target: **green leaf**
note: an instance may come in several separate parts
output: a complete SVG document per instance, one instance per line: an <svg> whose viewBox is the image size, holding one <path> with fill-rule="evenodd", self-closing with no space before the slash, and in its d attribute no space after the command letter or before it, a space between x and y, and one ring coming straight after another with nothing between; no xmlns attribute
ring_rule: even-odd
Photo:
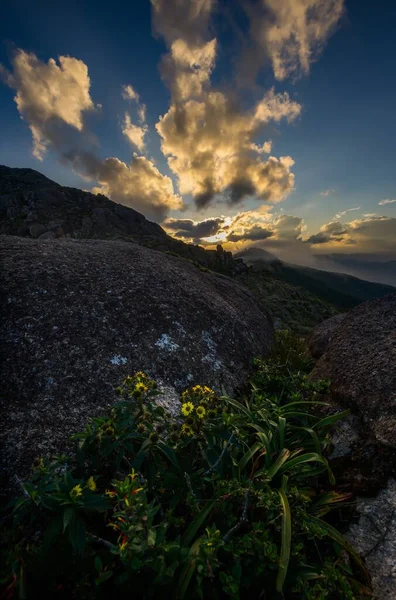
<svg viewBox="0 0 396 600"><path fill-rule="evenodd" d="M299 465L309 462L319 462L327 466L324 458L317 453L305 453L305 454L297 456L293 458L288 461L280 468L280 472L284 472L293 468Z"/></svg>
<svg viewBox="0 0 396 600"><path fill-rule="evenodd" d="M256 442L255 444L251 446L239 462L238 466L242 471L244 468L252 458L257 451L261 449L262 449L262 443L260 442Z"/></svg>
<svg viewBox="0 0 396 600"><path fill-rule="evenodd" d="M202 537L199 537L194 543L191 547L188 558L187 557L187 562L182 571L177 585L175 596L177 600L182 599L185 597L188 588L192 577L196 568L196 559L190 557L196 557L199 552L199 548L202 541Z"/></svg>
<svg viewBox="0 0 396 600"><path fill-rule="evenodd" d="M334 425L337 422L343 419L350 414L350 410L348 409L341 412L334 414L322 419L314 425L314 429L319 429L323 427L326 427Z"/></svg>
<svg viewBox="0 0 396 600"><path fill-rule="evenodd" d="M286 423L286 419L283 417L279 417L279 427L278 425L279 433L280 449L283 449L285 445L285 437Z"/></svg>
<svg viewBox="0 0 396 600"><path fill-rule="evenodd" d="M203 524L216 504L216 500L211 501L207 503L207 505L203 509L192 522L185 533L182 539L182 545L187 546L190 544L197 533L199 529Z"/></svg>
<svg viewBox="0 0 396 600"><path fill-rule="evenodd" d="M102 569L102 561L99 555L96 555L95 557L94 564L95 568L99 573Z"/></svg>
<svg viewBox="0 0 396 600"><path fill-rule="evenodd" d="M286 494L283 489L279 489L278 492L280 497L282 508L282 524L281 545L279 566L276 584L276 589L278 593L282 592L283 587L286 577L290 558L291 546L291 513L289 503Z"/></svg>
<svg viewBox="0 0 396 600"><path fill-rule="evenodd" d="M364 574L368 581L370 580L370 576L364 563L358 553L345 537L338 531L328 523L325 521L312 515L307 516L307 519L317 526L318 526L324 529L328 536L332 538L336 542L342 546L350 555L355 561Z"/></svg>
<svg viewBox="0 0 396 600"><path fill-rule="evenodd" d="M315 446L316 451L321 457L322 455L322 450L320 442L318 437L315 431L312 429L308 427L302 427L292 426L290 427L294 430L304 431L306 432L311 436Z"/></svg>
<svg viewBox="0 0 396 600"><path fill-rule="evenodd" d="M76 515L76 511L74 507L68 507L64 510L63 517L63 533L65 532L67 528L75 517Z"/></svg>
<svg viewBox="0 0 396 600"><path fill-rule="evenodd" d="M102 511L108 509L111 505L111 501L107 498L101 495L97 494L93 494L84 498L84 502L83 507L86 510L93 510Z"/></svg>
<svg viewBox="0 0 396 600"><path fill-rule="evenodd" d="M152 528L148 530L147 541L148 546L154 546L156 541L156 530Z"/></svg>
<svg viewBox="0 0 396 600"><path fill-rule="evenodd" d="M177 456L175 452L172 448L161 441L160 441L158 442L157 443L157 449L159 449L172 464L178 469L180 468Z"/></svg>
<svg viewBox="0 0 396 600"><path fill-rule="evenodd" d="M250 419L252 419L252 412L243 405L237 401L231 398L227 397L221 397L220 400L223 400L230 404L236 408L241 412L242 412Z"/></svg>
<svg viewBox="0 0 396 600"><path fill-rule="evenodd" d="M68 530L69 534L69 538L74 550L77 555L82 555L84 551L85 547L86 539L86 534L84 521L81 518L75 517L69 524Z"/></svg>
<svg viewBox="0 0 396 600"><path fill-rule="evenodd" d="M282 466L287 460L290 456L291 452L287 449L283 449L275 461L267 471L267 476L270 481L276 474Z"/></svg>

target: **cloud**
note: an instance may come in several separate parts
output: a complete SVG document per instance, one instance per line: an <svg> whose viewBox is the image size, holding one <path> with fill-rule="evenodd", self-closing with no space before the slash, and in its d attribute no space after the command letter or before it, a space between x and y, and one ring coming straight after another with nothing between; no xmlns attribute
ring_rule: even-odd
<svg viewBox="0 0 396 600"><path fill-rule="evenodd" d="M15 53L12 60L13 73L9 72L0 65L0 73L7 84L16 91L15 102L20 115L27 121L33 137L33 154L37 159L42 160L49 146L59 147L62 143L62 139L66 136L64 125L68 126L79 132L83 132L84 124L84 113L95 110L95 106L90 95L90 82L87 65L82 61L69 56L59 56L59 64L52 58L46 63L39 60L35 54L18 49Z"/></svg>
<svg viewBox="0 0 396 600"><path fill-rule="evenodd" d="M377 203L381 206L387 205L391 204L396 203L396 199L384 199Z"/></svg>
<svg viewBox="0 0 396 600"><path fill-rule="evenodd" d="M254 143L250 145L251 150L252 150L258 154L270 154L272 150L272 140L269 140L265 142L260 146L259 145Z"/></svg>
<svg viewBox="0 0 396 600"><path fill-rule="evenodd" d="M209 82L210 76L215 65L217 40L215 38L205 43L202 43L191 46L183 39L177 39L171 45L169 54L164 57L161 64L161 72L165 82L167 82L172 91L173 99L177 101L200 96Z"/></svg>
<svg viewBox="0 0 396 600"><path fill-rule="evenodd" d="M46 63L41 61L33 54L18 49L12 60L12 74L1 66L0 73L7 84L16 90L15 100L19 113L27 122L32 133L34 142L33 153L41 161L48 148L53 147L59 154L63 162L71 165L79 175L99 183L93 190L109 196L113 200L142 212L150 218L161 221L166 217L170 210L182 209L184 205L180 196L175 194L172 181L169 177L162 175L155 165L145 157L134 155L129 165L114 157L107 158L103 160L97 157L92 147L92 136L84 128L84 115L96 108L90 96L90 80L87 66L83 61L67 56L59 56L59 64L52 58ZM122 126L123 134L141 151L144 147L144 137L147 131L145 123L139 126L132 123L129 113L126 113ZM123 86L123 96L136 102L140 111L140 117L144 121L144 105L140 104L139 96L131 86Z"/></svg>
<svg viewBox="0 0 396 600"><path fill-rule="evenodd" d="M198 243L202 242L202 238L207 238L215 235L218 233L225 221L225 217L216 217L214 218L209 218L202 221L194 221L190 219L176 219L170 218L163 222L162 225L167 231L172 232L177 237L191 239Z"/></svg>
<svg viewBox="0 0 396 600"><path fill-rule="evenodd" d="M232 242L237 242L242 240L251 241L261 241L266 239L274 235L274 231L258 225L255 225L250 228L244 230L240 233L230 232L227 237L227 241Z"/></svg>
<svg viewBox="0 0 396 600"><path fill-rule="evenodd" d="M100 193L109 197L114 201L124 205L129 206L151 218L157 221L162 221L167 215L170 210L178 210L183 208L183 200L174 193L172 180L168 177L163 175L147 157L135 155L129 165L114 157L102 160L90 153L79 153L67 158L80 174L98 181L99 185L92 189L93 193Z"/></svg>
<svg viewBox="0 0 396 600"><path fill-rule="evenodd" d="M128 112L126 111L124 119L122 123L122 133L126 136L130 143L137 147L141 151L143 151L145 147L145 136L148 130L147 125L140 126L136 125L131 122L131 118Z"/></svg>
<svg viewBox="0 0 396 600"><path fill-rule="evenodd" d="M396 252L396 218L383 216L375 216L373 217L367 217L349 222L347 225L350 235L361 249L368 252Z"/></svg>
<svg viewBox="0 0 396 600"><path fill-rule="evenodd" d="M272 88L251 111L242 112L225 94L219 91L207 91L200 98L173 103L168 111L155 126L162 139L161 150L168 158L168 165L177 178L181 194L192 193L198 207L203 208L212 202L216 195L223 195L232 205L237 203L247 196L253 196L273 202L281 201L294 187L294 176L291 171L294 162L291 157L271 157L265 162L258 158L256 149L252 145L256 136L269 121L279 122L282 118L293 120L300 114L301 106L292 100L287 93L277 95Z"/></svg>
<svg viewBox="0 0 396 600"><path fill-rule="evenodd" d="M276 80L283 80L291 76L307 75L313 62L318 58L326 43L338 24L344 11L344 0L261 0L261 2L247 4L247 10L250 20L250 34L255 46L249 49L248 55L250 60L256 63L257 69L261 66L263 57L270 59Z"/></svg>
<svg viewBox="0 0 396 600"><path fill-rule="evenodd" d="M122 86L122 97L126 100L131 100L136 101L138 104L140 100L139 95L130 84Z"/></svg>
<svg viewBox="0 0 396 600"><path fill-rule="evenodd" d="M168 44L177 39L182 38L187 42L194 44L202 40L207 31L212 12L216 4L216 0L151 0L153 28L154 32L164 37Z"/></svg>
<svg viewBox="0 0 396 600"><path fill-rule="evenodd" d="M326 197L333 194L336 190L332 188L330 189L325 190L322 192L320 192L320 195Z"/></svg>
<svg viewBox="0 0 396 600"><path fill-rule="evenodd" d="M140 102L140 96L132 86L133 85L128 84L122 86L122 96L125 100L129 101L134 101L137 105L137 111L139 119L142 124L145 124L146 118L146 105Z"/></svg>
<svg viewBox="0 0 396 600"><path fill-rule="evenodd" d="M350 245L354 245L354 251L379 253L384 252L396 252L396 218L372 215L367 215L362 218L345 223L338 221L331 222L322 226L317 234L310 236L305 242L312 245L323 244L329 244L332 249L340 250Z"/></svg>
<svg viewBox="0 0 396 600"><path fill-rule="evenodd" d="M165 38L168 51L161 63L161 72L164 80L170 88L172 97L169 109L160 119L155 127L161 138L161 148L168 161L168 166L176 177L180 193L192 195L198 208L203 209L220 197L231 204L236 204L249 196L274 202L282 200L294 187L294 176L291 169L295 161L290 157L270 157L264 161L259 156L271 153L271 140L259 147L255 140L269 122L294 121L301 113L301 106L286 93L280 94L271 89L249 110L242 110L229 94L211 87L211 76L216 63L217 41L210 31L210 20L216 4L210 0L152 0L154 31Z"/></svg>
<svg viewBox="0 0 396 600"><path fill-rule="evenodd" d="M332 241L336 241L338 242L343 240L348 232L344 225L339 221L334 221L327 224L323 225L318 233L311 236L304 242L314 245L319 244L328 243ZM347 212L346 210L344 214Z"/></svg>
<svg viewBox="0 0 396 600"><path fill-rule="evenodd" d="M355 207L347 209L336 214L335 217L337 219L339 219L346 215L349 212L353 211L360 210L361 207L359 206L357 207Z"/></svg>

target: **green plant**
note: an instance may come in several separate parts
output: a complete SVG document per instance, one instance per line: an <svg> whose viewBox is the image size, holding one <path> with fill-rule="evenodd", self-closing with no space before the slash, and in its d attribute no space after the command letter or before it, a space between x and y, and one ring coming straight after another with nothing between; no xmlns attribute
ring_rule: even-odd
<svg viewBox="0 0 396 600"><path fill-rule="evenodd" d="M368 598L367 575L360 558L327 517L332 509L348 504L349 494L338 493L326 455L330 428L346 413L321 418L313 413L326 384L309 382L305 373L294 366L308 366L296 350L292 360L277 361L290 341L285 334L278 347L278 357L266 362L258 361L250 395L237 399L217 396L209 387L195 386L181 394L181 417L176 423L155 403L156 385L143 372L126 378L118 390L121 399L106 418L93 419L84 432L75 436L78 446L75 461L39 461L30 480L23 484L24 495L15 503L12 529L13 551L7 553L3 581L11 593L19 588L19 597L33 598L43 591L81 598L123 597L130 590L138 598L235 598L280 598Z"/></svg>

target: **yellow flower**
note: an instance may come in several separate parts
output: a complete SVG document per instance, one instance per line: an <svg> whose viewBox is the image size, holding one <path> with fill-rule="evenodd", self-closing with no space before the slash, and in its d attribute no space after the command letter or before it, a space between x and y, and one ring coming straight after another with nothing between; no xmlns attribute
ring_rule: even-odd
<svg viewBox="0 0 396 600"><path fill-rule="evenodd" d="M77 484L70 492L69 494L70 496L73 500L79 498L77 497L82 496L82 488L80 484Z"/></svg>
<svg viewBox="0 0 396 600"><path fill-rule="evenodd" d="M136 384L135 389L135 390L140 392L142 393L146 393L148 390L147 386L146 386L141 382L140 382Z"/></svg>
<svg viewBox="0 0 396 600"><path fill-rule="evenodd" d="M134 469L132 467L132 470L130 474L128 475L131 479L132 481L136 478L136 474Z"/></svg>
<svg viewBox="0 0 396 600"><path fill-rule="evenodd" d="M112 497L116 496L116 492L111 490L107 490L109 489L105 490L105 495L108 495L106 496Z"/></svg>
<svg viewBox="0 0 396 600"><path fill-rule="evenodd" d="M137 371L139 372L136 372L134 377L137 379L143 379L143 380L147 379L147 375L143 372L141 371Z"/></svg>
<svg viewBox="0 0 396 600"><path fill-rule="evenodd" d="M194 406L192 402L187 402L183 404L181 408L181 411L184 416L188 416L194 409Z"/></svg>
<svg viewBox="0 0 396 600"><path fill-rule="evenodd" d="M120 544L119 549L122 552L124 550L127 545L127 541L126 540L124 541Z"/></svg>
<svg viewBox="0 0 396 600"><path fill-rule="evenodd" d="M202 406L198 406L196 409L197 416L201 419L205 417L206 412L205 408Z"/></svg>
<svg viewBox="0 0 396 600"><path fill-rule="evenodd" d="M95 482L93 476L90 476L87 481L87 485L88 489L92 491L96 491L97 487Z"/></svg>
<svg viewBox="0 0 396 600"><path fill-rule="evenodd" d="M193 431L191 427L185 424L183 424L181 430L184 435L191 436L193 435Z"/></svg>

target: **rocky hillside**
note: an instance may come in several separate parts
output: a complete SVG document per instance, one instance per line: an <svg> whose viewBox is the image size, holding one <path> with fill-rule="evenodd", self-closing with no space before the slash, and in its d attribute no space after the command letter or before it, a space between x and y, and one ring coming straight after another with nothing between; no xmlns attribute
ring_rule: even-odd
<svg viewBox="0 0 396 600"><path fill-rule="evenodd" d="M277 326L289 328L303 334L309 332L314 326L338 312L355 306L362 301L382 296L395 290L388 286L363 281L353 277L290 265L279 260L269 253L257 248L248 249L234 256L219 246L213 251L172 238L157 224L149 221L142 215L133 209L113 202L106 197L59 185L32 169L16 169L0 166L0 233L40 240L74 239L121 240L141 245L186 259L198 267L235 277L252 291L265 311L269 312Z"/></svg>
<svg viewBox="0 0 396 600"><path fill-rule="evenodd" d="M0 165L0 233L39 239L75 238L80 239L115 239L133 242L162 251L172 253L215 271L231 275L248 271L242 260L234 260L230 252L226 252L220 247L216 250L206 250L201 247L185 243L168 236L160 226L147 220L144 216L133 209L113 202L103 195L95 195L78 189L61 186L34 170L13 168Z"/></svg>

